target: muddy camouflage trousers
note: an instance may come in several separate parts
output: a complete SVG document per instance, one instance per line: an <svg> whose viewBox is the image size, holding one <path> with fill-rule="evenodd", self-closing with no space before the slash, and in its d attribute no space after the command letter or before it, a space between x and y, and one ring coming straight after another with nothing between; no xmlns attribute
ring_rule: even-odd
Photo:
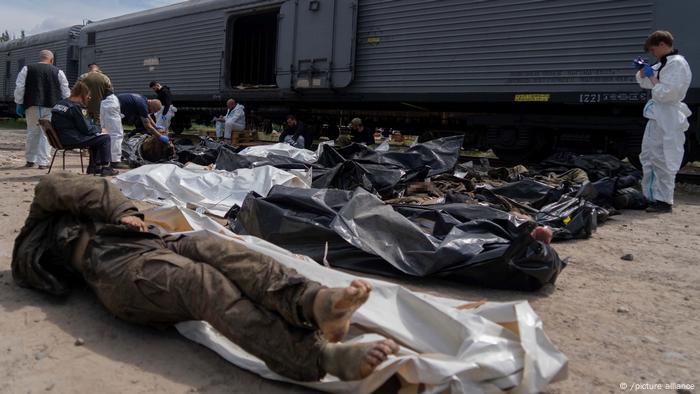
<svg viewBox="0 0 700 394"><path fill-rule="evenodd" d="M312 308L315 295L322 286L281 265L271 258L215 236L183 236L152 240L163 245L144 252L142 242L131 242L123 237L104 235L98 235L87 250L83 275L106 308L118 317L131 322L160 326L191 320L204 320L233 342L264 361L271 370L284 376L301 381L315 381L326 375L320 365L320 358L323 341L312 321Z"/></svg>

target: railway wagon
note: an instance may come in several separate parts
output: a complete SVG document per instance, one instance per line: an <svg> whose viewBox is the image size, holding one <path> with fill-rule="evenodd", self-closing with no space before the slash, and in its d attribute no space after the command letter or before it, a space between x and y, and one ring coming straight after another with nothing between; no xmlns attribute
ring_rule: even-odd
<svg viewBox="0 0 700 394"><path fill-rule="evenodd" d="M0 44L0 113L14 113L14 96L15 83L18 73L24 66L38 61L38 53L43 49L49 49L54 52L55 64L64 71L71 85L79 75L79 57L78 36L82 25L73 26L14 40Z"/></svg>
<svg viewBox="0 0 700 394"><path fill-rule="evenodd" d="M693 20L700 11L699 2L674 0L288 0L204 0L186 2L89 24L81 29L79 39L81 69L95 61L111 76L116 90L151 94L147 82L156 79L172 87L179 110L173 128L182 129L191 119L207 120L228 96L245 103L253 120L278 116L292 110L317 128L324 123L342 123L357 115L376 125L416 133L465 133L465 147L492 148L502 159L525 160L543 156L555 149L608 152L634 159L639 151L644 123L640 111L649 94L635 84L631 59L642 54L642 42L651 31L664 28L674 32L677 46L699 76L700 47L693 42L700 34L700 25ZM694 114L687 144L688 158L698 159L700 126ZM700 106L700 83L696 77L686 100L695 114Z"/></svg>

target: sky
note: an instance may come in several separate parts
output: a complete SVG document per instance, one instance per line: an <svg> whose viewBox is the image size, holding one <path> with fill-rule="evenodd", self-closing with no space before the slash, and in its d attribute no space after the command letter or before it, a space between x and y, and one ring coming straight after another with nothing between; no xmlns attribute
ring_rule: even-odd
<svg viewBox="0 0 700 394"><path fill-rule="evenodd" d="M82 23L86 20L96 21L112 17L180 2L184 0L89 0L85 1L71 0L0 0L0 32L8 31L11 37L14 33L18 38L21 30L25 30L26 36Z"/></svg>

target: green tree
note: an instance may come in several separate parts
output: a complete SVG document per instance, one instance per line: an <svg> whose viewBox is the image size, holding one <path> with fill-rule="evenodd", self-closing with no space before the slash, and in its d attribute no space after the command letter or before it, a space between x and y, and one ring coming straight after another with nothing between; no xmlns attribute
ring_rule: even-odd
<svg viewBox="0 0 700 394"><path fill-rule="evenodd" d="M10 38L9 33L6 29L1 35L0 33L0 42L10 41L9 40Z"/></svg>

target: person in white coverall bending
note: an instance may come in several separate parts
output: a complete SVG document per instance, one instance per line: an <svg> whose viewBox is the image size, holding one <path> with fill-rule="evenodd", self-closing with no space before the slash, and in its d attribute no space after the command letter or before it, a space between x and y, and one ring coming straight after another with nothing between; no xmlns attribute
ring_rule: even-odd
<svg viewBox="0 0 700 394"><path fill-rule="evenodd" d="M646 212L671 212L672 208L676 174L680 169L684 153L685 132L689 127L688 117L692 113L683 101L691 82L692 74L686 59L673 48L673 35L667 31L656 31L647 38L644 47L645 51L657 58L658 62L652 66L646 65L635 75L641 88L651 89L651 98L644 107L643 115L648 119L643 139L640 159L643 169L642 190L650 204Z"/></svg>

